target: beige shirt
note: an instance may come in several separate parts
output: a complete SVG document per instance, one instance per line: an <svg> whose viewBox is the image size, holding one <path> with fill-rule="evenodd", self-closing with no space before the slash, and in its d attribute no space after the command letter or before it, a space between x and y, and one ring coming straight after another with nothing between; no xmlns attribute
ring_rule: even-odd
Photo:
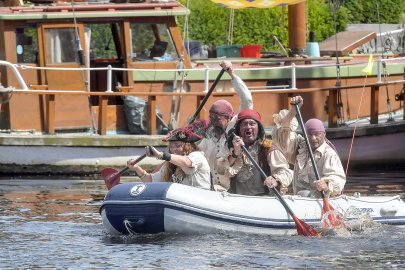
<svg viewBox="0 0 405 270"><path fill-rule="evenodd" d="M207 160L204 153L200 151L194 151L187 156L190 160L192 164L192 167L181 167L185 174L185 177L180 179L174 175L172 177L173 182L179 183L200 188L206 189L210 189L210 168ZM151 174L152 182L158 182L164 180L162 177L164 173L165 166L162 166L158 172Z"/></svg>
<svg viewBox="0 0 405 270"><path fill-rule="evenodd" d="M220 191L228 190L230 186L230 178L222 174L218 173L217 168L217 159L225 155L228 155L229 151L226 145L226 135L224 134L218 139L213 135L212 128L209 128L207 131L206 137L199 141L198 144L199 148L204 152L208 160L212 175L213 179L214 185L215 190ZM246 109L253 109L253 100L250 91L244 83L240 78L236 76L235 79L231 80L232 84L239 96L240 100L240 106L239 111ZM237 119L237 114L231 120L227 127L226 131L232 128L235 124Z"/></svg>
<svg viewBox="0 0 405 270"><path fill-rule="evenodd" d="M290 127L283 127L277 123L272 132L273 140L277 141L285 154L288 161L294 165L293 190L294 194L305 196L312 196L319 197L320 193L316 189L313 182L317 180L315 174L306 144L304 138L295 132L291 131ZM313 152L314 158L319 174L320 178L328 183L329 191L325 196L335 196L340 195L346 182L346 176L342 164L338 155L334 149L325 142Z"/></svg>
<svg viewBox="0 0 405 270"><path fill-rule="evenodd" d="M218 159L218 171L222 173L229 178L234 177L236 192L237 194L248 195L263 195L265 192L265 188L263 184L264 179L262 179L260 173L251 162L248 157L243 154L236 159L235 163L231 167L228 161L228 157L225 157ZM267 157L267 161L272 175L281 185L280 192L285 193L293 178L293 171L289 169L289 165L285 157L277 147L271 147ZM257 142L247 149L249 153L258 164L258 155L260 144Z"/></svg>

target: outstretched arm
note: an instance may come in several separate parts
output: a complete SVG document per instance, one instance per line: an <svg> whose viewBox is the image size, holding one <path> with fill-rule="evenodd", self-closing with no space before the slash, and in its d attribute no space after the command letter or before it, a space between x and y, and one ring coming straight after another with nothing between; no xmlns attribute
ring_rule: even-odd
<svg viewBox="0 0 405 270"><path fill-rule="evenodd" d="M231 78L231 82L236 92L238 93L239 97L240 104L239 111L241 111L247 109L253 109L253 101L252 96L250 91L246 85L238 75L236 75L231 62L227 61L221 61L220 66L229 74Z"/></svg>

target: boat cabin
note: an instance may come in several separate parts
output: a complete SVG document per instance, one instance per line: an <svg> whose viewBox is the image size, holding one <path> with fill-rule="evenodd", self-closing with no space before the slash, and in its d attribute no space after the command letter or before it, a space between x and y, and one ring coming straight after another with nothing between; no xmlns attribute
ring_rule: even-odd
<svg viewBox="0 0 405 270"><path fill-rule="evenodd" d="M16 67L26 85L25 92L14 91L12 98L7 97L1 106L0 129L14 131L21 130L46 133L78 132L87 131L104 135L125 133L142 134L161 134L174 127L184 125L193 114L208 90L210 83L216 79L220 69L218 64L223 58L199 59L190 60L186 47L192 52L193 42L184 43L176 19L189 14L189 10L177 2L170 0L135 0L77 1L31 0L32 5L19 5L0 8L0 59ZM350 111L356 111L364 86L364 70L370 55L358 57L356 62L352 56L338 58L344 62L339 64L331 56L265 57L260 50L261 46L248 45L240 50L235 46L218 46L217 51L230 58L237 68L238 75L245 81L253 95L255 107L264 116L263 125L268 126L273 124L271 115L289 106L288 97L300 93L308 102L303 111L304 116L316 117L328 122L330 127L336 127L339 121L350 120ZM362 106L359 117L371 116L371 123L378 123L378 113L401 109L401 102L386 104L377 100L394 100L403 87L405 58L379 60L369 76L370 95L365 102L371 106ZM236 109L240 105L228 75L224 76L199 116L208 118L207 107L218 98L226 98ZM10 95L1 89L13 87L22 89L21 82L11 69L0 65L0 95ZM300 52L305 43L305 36L294 35L292 28L290 41ZM350 51L359 43L355 41L344 46L345 51ZM305 14L305 6L300 4L295 8ZM290 19L305 28L296 17ZM384 85L387 91L378 91ZM343 103L347 105L345 117ZM242 55L248 51L250 56ZM368 40L376 35L371 34Z"/></svg>
<svg viewBox="0 0 405 270"><path fill-rule="evenodd" d="M179 29L176 22L176 16L188 14L188 10L177 2L144 0L133 3L101 2L86 2L32 1L34 5L26 6L0 7L0 59L16 64L21 67L20 72L26 83L30 89L43 90L47 89L73 91L103 92L107 90L120 92L120 87L131 88L135 83L136 72L113 70L109 83L106 67L134 69L167 69L176 68L180 59L185 67L190 67L190 61L184 49ZM57 96L55 98L55 129L60 131L88 129L92 127L93 107L99 104L96 96L73 95ZM27 95L16 99L11 98L3 108L7 115L1 119L1 128L14 130L25 129L44 131L45 96ZM0 72L2 85L18 87L18 83L14 75L2 66ZM111 117L116 118L117 129L127 129L122 110L111 110ZM108 98L108 106L119 106L123 104L123 100L120 96ZM140 92L151 90L140 87L135 89ZM77 70L71 68L82 68Z"/></svg>

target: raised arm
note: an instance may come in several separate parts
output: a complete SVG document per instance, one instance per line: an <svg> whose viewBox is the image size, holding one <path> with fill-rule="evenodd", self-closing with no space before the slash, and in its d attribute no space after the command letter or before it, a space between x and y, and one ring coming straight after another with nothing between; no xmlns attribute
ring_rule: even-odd
<svg viewBox="0 0 405 270"><path fill-rule="evenodd" d="M253 99L250 91L246 85L238 75L236 75L231 62L227 61L221 61L220 65L230 76L232 80L231 81L232 84L235 90L238 94L240 103L239 110L240 111L247 109L253 109Z"/></svg>

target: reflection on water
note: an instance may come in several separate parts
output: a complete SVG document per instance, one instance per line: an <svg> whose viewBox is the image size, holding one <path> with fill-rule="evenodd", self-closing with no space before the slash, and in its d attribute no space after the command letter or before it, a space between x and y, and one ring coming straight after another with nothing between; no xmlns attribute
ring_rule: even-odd
<svg viewBox="0 0 405 270"><path fill-rule="evenodd" d="M319 238L296 236L262 236L238 234L192 235L165 234L112 237L106 234L102 225L99 213L99 207L106 191L102 180L0 180L0 238L2 243L0 249L0 269L196 269L261 269L346 268L399 269L405 265L405 228L384 225L370 226L346 235L333 234ZM352 175L345 194L359 191L363 194L405 194L405 177L399 172L397 175L390 174Z"/></svg>

